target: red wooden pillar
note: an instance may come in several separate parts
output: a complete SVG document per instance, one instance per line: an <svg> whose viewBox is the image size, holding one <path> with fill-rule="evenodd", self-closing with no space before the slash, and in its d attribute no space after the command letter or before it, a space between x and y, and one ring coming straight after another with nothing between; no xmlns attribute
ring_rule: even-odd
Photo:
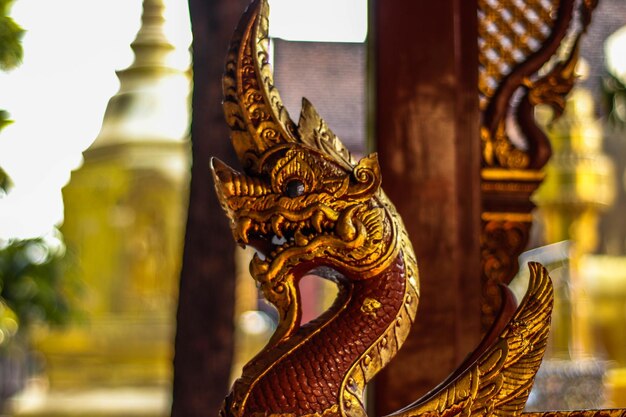
<svg viewBox="0 0 626 417"><path fill-rule="evenodd" d="M478 99L477 0L448 0L426 1L404 0L375 0L371 7L372 86L374 127L372 136L383 169L383 187L402 215L416 252L420 271L421 295L417 321L405 345L396 358L377 378L374 395L376 415L382 415L404 406L442 381L476 345L480 337L480 236L481 232L479 106Z"/></svg>
<svg viewBox="0 0 626 417"><path fill-rule="evenodd" d="M222 105L222 77L226 52L236 25L249 0L189 0L193 34L194 91L192 105L193 119L191 128L193 161L188 220L181 277L175 349L172 417L217 416L220 405L228 391L233 350L233 317L235 290L235 247L228 223L215 194L209 166L210 156L216 156L234 166L238 165L229 138L230 132L224 120Z"/></svg>

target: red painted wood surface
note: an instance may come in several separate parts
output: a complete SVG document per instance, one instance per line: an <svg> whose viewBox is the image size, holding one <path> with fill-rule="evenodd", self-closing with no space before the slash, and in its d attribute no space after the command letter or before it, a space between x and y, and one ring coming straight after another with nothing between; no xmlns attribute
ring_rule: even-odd
<svg viewBox="0 0 626 417"><path fill-rule="evenodd" d="M449 0L427 1L403 0L378 0L373 3L371 11L372 29L370 33L374 122L373 137L383 171L383 187L402 215L415 249L420 270L421 298L417 321L406 344L392 363L377 379L374 395L376 416L396 410L425 393L445 378L477 344L480 336L480 150L477 81L477 6L475 0Z"/></svg>

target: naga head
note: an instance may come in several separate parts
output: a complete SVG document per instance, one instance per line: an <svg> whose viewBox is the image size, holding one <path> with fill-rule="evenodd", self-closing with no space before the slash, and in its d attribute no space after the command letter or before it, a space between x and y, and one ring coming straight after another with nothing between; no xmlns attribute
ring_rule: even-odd
<svg viewBox="0 0 626 417"><path fill-rule="evenodd" d="M297 279L318 266L329 266L347 280L366 279L387 267L397 250L397 227L390 213L393 209L381 189L381 175L376 153L355 161L310 103L304 99L298 126L291 120L274 86L268 60L268 7L265 0L258 0L252 4L242 19L231 44L223 80L225 116L231 130L231 139L238 157L243 166L243 172L239 172L216 159L211 162L217 195L230 221L234 238L239 244L252 246L258 251L251 263L251 273L260 284L266 298L277 306L282 318L290 322L289 331L295 328L298 314Z"/></svg>
<svg viewBox="0 0 626 417"><path fill-rule="evenodd" d="M294 266L293 261L302 264L319 261L323 258L334 266L344 268L347 275L359 271L358 264L373 261L383 241L391 231L385 229L384 215L378 199L380 191L380 171L375 154L365 157L352 170L347 170L322 152L300 144L292 144L275 148L268 153L259 173L255 175L239 173L218 160L213 160L213 170L217 193L221 203L230 220L234 238L240 245L251 245L258 251L252 263L254 276L261 276L286 266Z"/></svg>

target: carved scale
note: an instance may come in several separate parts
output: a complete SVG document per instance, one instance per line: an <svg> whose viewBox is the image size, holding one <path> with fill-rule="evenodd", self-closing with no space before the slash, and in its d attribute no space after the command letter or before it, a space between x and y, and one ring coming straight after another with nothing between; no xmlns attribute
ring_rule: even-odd
<svg viewBox="0 0 626 417"><path fill-rule="evenodd" d="M414 253L400 218L382 190L380 170L375 153L356 162L306 99L298 125L292 122L274 86L268 60L268 8L266 0L256 0L244 14L232 40L223 81L225 117L232 131L231 140L244 169L242 174L215 159L211 162L217 194L230 220L235 241L258 249L249 269L264 295L279 310L279 326L266 347L244 367L242 375L235 383L220 413L222 417L286 416L366 416L363 398L365 386L393 357L406 338L416 314L419 295L418 273ZM531 276L528 292L515 311L512 295L503 287L504 311L474 353L438 388L393 416L420 416L487 415L512 416L521 414L545 349L552 306L552 286L545 270L539 264L530 264ZM336 282L340 292L330 309L314 321L302 325L298 280L308 272ZM602 411L607 416L626 415L625 411Z"/></svg>

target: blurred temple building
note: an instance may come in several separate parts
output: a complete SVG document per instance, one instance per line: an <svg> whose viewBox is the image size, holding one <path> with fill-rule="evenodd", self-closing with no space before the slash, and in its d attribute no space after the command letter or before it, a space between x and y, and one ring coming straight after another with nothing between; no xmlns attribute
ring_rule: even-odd
<svg viewBox="0 0 626 417"><path fill-rule="evenodd" d="M606 398L603 380L607 364L603 355L598 355L598 344L593 336L588 293L580 264L582 259L596 250L599 241L598 224L600 217L615 201L614 165L609 157L602 152L604 133L603 125L596 117L593 97L589 90L579 87L574 89L568 98L564 115L556 121L550 121L550 115L539 112L538 117L544 125L553 149L553 154L545 169L546 179L534 196L537 206L537 225L542 231L542 242L549 244L565 241L570 241L562 262L550 270L555 296L549 344L534 387L534 395L528 405L535 410L594 408L603 408Z"/></svg>
<svg viewBox="0 0 626 417"><path fill-rule="evenodd" d="M621 21L614 18L603 49L606 72L603 88L605 109L604 117L605 125L605 152L614 160L615 168L613 174L616 196L613 206L602 218L599 227L599 246L596 252L584 257L581 261L580 268L590 305L589 314L593 330L593 336L598 347L598 354L610 360L611 368L607 374L606 381L609 405L613 406L626 407L626 220L625 214L626 209L626 119L625 115L626 69L626 13L623 2L615 12L620 14Z"/></svg>
<svg viewBox="0 0 626 417"><path fill-rule="evenodd" d="M538 206L537 227L544 244L566 240L571 242L568 262L551 275L555 285L555 309L552 320L551 343L535 387L543 386L547 391L539 394L547 408L626 407L626 275L626 130L611 120L611 113L618 110L615 101L607 100L607 81L615 77L623 86L626 66L622 57L626 55L626 35L619 47L616 35L626 29L626 10L621 0L608 0L600 2L587 36L583 37L581 55L585 58L581 83L569 96L565 114L561 120L545 124L554 152L546 168L546 180L534 198ZM620 70L610 63L620 63L624 66Z"/></svg>
<svg viewBox="0 0 626 417"><path fill-rule="evenodd" d="M135 56L133 64L128 68L118 72L120 87L118 93L109 100L99 136L84 154L84 165L74 172L70 182L63 191L65 206L65 221L62 229L73 264L69 270L85 284L78 309L84 319L67 329L36 336L36 348L42 352L45 363L45 375L41 381L36 382L15 402L14 415L43 416L163 416L169 413L171 369L173 351L174 319L187 204L190 157L188 134L189 114L190 73L175 68L168 59L175 48L163 32L165 0L144 0L141 28L131 46Z"/></svg>

